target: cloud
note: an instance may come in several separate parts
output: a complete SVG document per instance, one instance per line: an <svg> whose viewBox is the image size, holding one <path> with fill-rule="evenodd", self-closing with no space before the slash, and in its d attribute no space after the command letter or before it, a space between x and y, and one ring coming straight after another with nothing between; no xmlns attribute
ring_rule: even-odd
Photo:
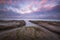
<svg viewBox="0 0 60 40"><path fill-rule="evenodd" d="M19 19L41 19L41 18L52 18L53 19L53 18L59 18L60 17L59 14L60 14L60 11L59 11L60 9L59 3L58 4L59 0L20 0L19 2L18 0L16 1L16 5L14 4L14 2L12 3L12 5L8 5L7 4L4 6L6 8L6 10L4 10L4 13L2 11L0 11L0 17L3 17L4 16L5 18L19 18ZM0 6L0 9L2 6ZM0 10L1 10L1 9Z"/></svg>
<svg viewBox="0 0 60 40"><path fill-rule="evenodd" d="M21 5L19 7L21 8L18 8L12 7L12 5L6 8L9 10L13 10L11 11L22 14L28 14L33 12L42 11L44 9L45 10L50 10L51 9L56 5L54 4L55 0L51 0L50 4L49 2L48 4L48 0L42 0L40 1L36 0L28 1L29 3L28 2L27 4L27 0L23 3L18 4ZM53 3L52 4L52 2L53 2Z"/></svg>

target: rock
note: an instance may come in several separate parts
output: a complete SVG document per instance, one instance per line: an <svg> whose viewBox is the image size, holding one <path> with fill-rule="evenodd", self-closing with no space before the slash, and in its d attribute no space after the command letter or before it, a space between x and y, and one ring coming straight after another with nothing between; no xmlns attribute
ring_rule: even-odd
<svg viewBox="0 0 60 40"><path fill-rule="evenodd" d="M4 20L6 21L3 20L1 21L0 22L0 29L3 29L1 30L6 29L15 28L25 26L25 21L23 20Z"/></svg>
<svg viewBox="0 0 60 40"><path fill-rule="evenodd" d="M20 27L20 29L10 31L0 34L0 40L59 40L58 36L57 35L46 30L42 29L38 27L34 27L30 26L32 27Z"/></svg>

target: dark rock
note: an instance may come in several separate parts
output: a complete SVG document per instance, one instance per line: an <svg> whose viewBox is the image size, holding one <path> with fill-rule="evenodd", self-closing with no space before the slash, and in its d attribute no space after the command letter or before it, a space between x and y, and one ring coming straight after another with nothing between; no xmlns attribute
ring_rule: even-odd
<svg viewBox="0 0 60 40"><path fill-rule="evenodd" d="M8 29L15 28L25 26L25 21L23 20L4 20L6 21L2 20L0 22L0 30L3 29L1 30Z"/></svg>

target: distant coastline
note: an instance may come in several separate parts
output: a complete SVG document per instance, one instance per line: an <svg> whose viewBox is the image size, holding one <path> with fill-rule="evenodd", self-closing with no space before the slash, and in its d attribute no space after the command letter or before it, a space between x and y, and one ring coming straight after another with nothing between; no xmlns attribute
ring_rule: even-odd
<svg viewBox="0 0 60 40"><path fill-rule="evenodd" d="M0 19L1 20L26 20L24 21L28 20L39 21L56 21L60 22L60 19Z"/></svg>

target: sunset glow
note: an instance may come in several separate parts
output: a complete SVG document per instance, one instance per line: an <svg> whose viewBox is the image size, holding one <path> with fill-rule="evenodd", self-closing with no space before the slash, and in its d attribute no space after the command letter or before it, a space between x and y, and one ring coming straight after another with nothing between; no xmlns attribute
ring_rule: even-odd
<svg viewBox="0 0 60 40"><path fill-rule="evenodd" d="M60 0L0 0L0 19L60 19Z"/></svg>
<svg viewBox="0 0 60 40"><path fill-rule="evenodd" d="M23 5L23 3L21 3L19 4L20 8L16 8L11 6L8 7L10 8L7 7L8 10L12 10L14 12L21 14L27 14L39 11L42 9L46 9L49 10L53 7L55 6L54 1L55 0L51 0L50 4L49 2L48 4L48 0L39 0L41 1L37 0L31 0L33 1L29 0L30 1L26 0ZM27 1L27 2L26 3L26 1ZM53 2L53 3L52 4L52 2Z"/></svg>

